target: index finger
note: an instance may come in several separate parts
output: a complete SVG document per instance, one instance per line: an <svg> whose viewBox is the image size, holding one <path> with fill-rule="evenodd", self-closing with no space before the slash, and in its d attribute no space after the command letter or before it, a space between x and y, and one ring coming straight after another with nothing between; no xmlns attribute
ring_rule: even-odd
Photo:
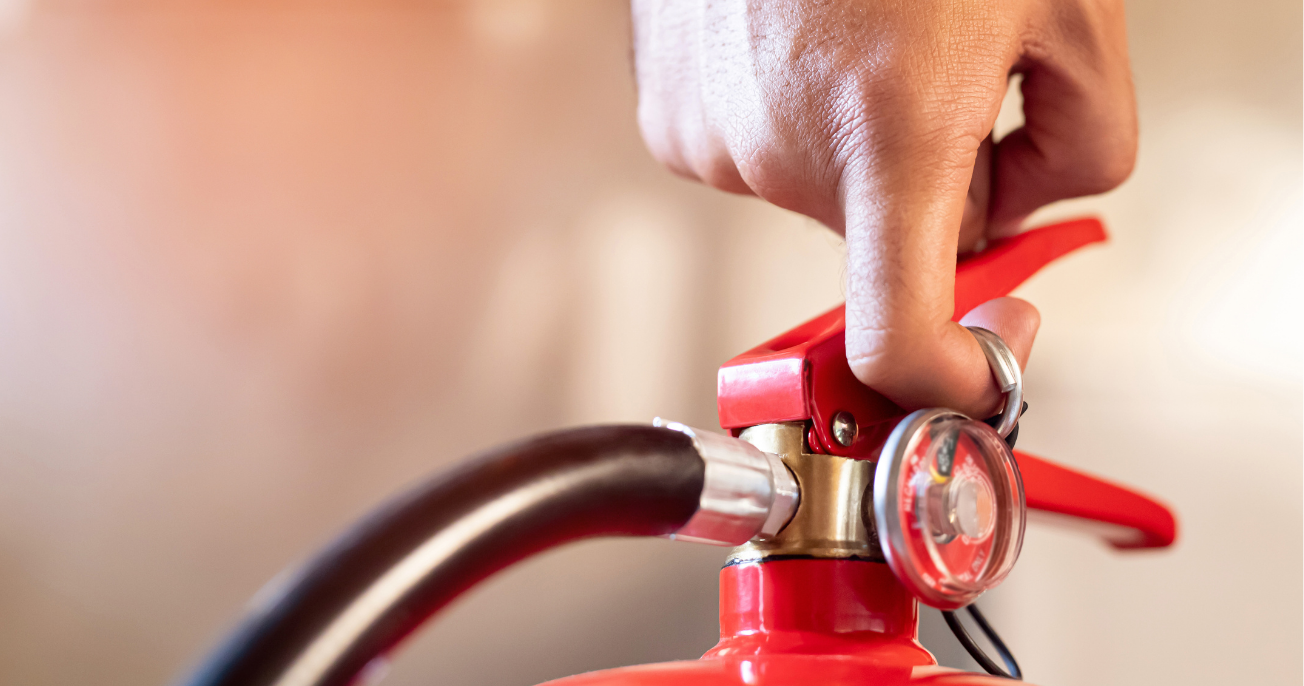
<svg viewBox="0 0 1304 686"><path fill-rule="evenodd" d="M843 170L842 196L847 244L847 354L852 370L861 381L905 408L949 407L977 417L988 416L1001 401L983 354L970 333L953 321L954 279L958 241L973 165L986 132L979 127L967 135L963 127L927 126L928 120L892 121L893 135L870 135L856 159ZM1023 301L1007 297L976 309L966 320L966 324L980 324L1002 335L1021 360L1025 360L1038 322L1035 308Z"/></svg>

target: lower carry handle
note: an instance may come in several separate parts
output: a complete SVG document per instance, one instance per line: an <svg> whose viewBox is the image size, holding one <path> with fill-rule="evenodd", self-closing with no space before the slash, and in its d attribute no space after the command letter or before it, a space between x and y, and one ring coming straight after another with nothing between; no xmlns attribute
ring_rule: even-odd
<svg viewBox="0 0 1304 686"><path fill-rule="evenodd" d="M1019 450L1014 450L1021 473L1030 520L1084 531L1100 537L1116 549L1167 548L1176 541L1177 525L1173 512L1158 500L1117 484L1062 466Z"/></svg>

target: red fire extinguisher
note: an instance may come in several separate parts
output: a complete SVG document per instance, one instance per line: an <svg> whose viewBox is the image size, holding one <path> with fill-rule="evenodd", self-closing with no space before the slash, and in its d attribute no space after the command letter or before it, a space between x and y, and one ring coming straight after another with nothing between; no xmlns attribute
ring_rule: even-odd
<svg viewBox="0 0 1304 686"><path fill-rule="evenodd" d="M723 435L658 420L653 426L602 426L554 432L482 455L383 505L265 598L238 630L184 683L194 686L342 686L350 683L462 591L510 564L563 543L594 536L657 536L736 547L720 574L720 642L699 660L620 668L560 679L556 686L855 684L984 684L1021 676L1014 658L972 602L1008 575L1020 552L1028 509L1091 528L1117 549L1166 547L1175 541L1176 521L1165 505L1133 491L1013 449L1024 404L1019 367L998 336L982 329L973 330L1007 399L1001 415L981 422L944 408L908 413L855 380L846 360L844 310L840 306L729 361L718 372L718 405ZM1039 229L997 242L957 266L955 319L991 298L1006 294L1047 263L1079 247L1106 239L1099 221L1086 219ZM952 630L990 676L942 668L917 640L919 602L942 609ZM964 608L998 653L993 660L974 641L954 611Z"/></svg>

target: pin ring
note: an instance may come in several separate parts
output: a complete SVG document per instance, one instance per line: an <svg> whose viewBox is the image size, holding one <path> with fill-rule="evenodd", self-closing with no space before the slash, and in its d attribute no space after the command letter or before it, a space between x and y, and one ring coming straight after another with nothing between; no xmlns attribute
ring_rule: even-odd
<svg viewBox="0 0 1304 686"><path fill-rule="evenodd" d="M1016 358L1011 350L1001 337L992 331L979 327L966 327L975 337L987 360L1001 393L1005 395L1005 402L1000 422L994 429L1003 438L1008 436L1018 421L1023 402L1023 387L1021 371Z"/></svg>

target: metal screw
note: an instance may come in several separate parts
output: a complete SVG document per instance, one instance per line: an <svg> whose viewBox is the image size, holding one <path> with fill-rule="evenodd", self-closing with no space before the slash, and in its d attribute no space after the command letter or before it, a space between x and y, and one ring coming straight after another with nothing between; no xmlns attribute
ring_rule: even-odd
<svg viewBox="0 0 1304 686"><path fill-rule="evenodd" d="M850 413L845 411L838 411L832 419L831 428L833 437L839 444L845 447L850 447L855 440L858 430L854 416Z"/></svg>

